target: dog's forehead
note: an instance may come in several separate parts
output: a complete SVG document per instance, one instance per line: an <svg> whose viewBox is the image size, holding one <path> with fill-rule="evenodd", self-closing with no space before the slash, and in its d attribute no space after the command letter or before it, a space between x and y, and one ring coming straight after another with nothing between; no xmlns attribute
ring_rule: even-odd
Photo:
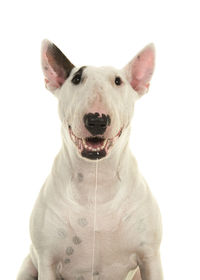
<svg viewBox="0 0 200 280"><path fill-rule="evenodd" d="M120 71L114 68L115 67L105 66L98 67L92 66L83 66L75 69L73 70L75 76L77 73L81 73L81 75L87 75L89 77L100 77L117 75L116 74Z"/></svg>

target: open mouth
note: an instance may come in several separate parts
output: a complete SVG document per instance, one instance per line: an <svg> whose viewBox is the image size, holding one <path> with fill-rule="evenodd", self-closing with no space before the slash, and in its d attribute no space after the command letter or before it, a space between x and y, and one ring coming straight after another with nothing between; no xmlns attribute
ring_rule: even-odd
<svg viewBox="0 0 200 280"><path fill-rule="evenodd" d="M78 150L82 157L84 157L93 160L100 159L108 155L110 149L114 144L116 141L120 136L122 132L122 128L120 130L115 137L105 139L104 137L98 136L82 138L77 137L73 132L70 126L69 125L69 130L70 136L72 140L78 149Z"/></svg>

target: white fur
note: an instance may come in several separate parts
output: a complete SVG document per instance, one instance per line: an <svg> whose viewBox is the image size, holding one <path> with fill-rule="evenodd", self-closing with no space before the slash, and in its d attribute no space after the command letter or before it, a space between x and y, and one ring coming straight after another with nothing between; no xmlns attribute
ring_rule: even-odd
<svg viewBox="0 0 200 280"><path fill-rule="evenodd" d="M94 227L95 187L97 182L95 244L94 272L98 272L93 279L106 280L123 280L131 269L136 268L139 264L142 280L163 280L159 252L161 237L161 221L158 207L145 181L139 172L136 161L132 155L129 146L130 124L135 102L139 96L128 80L127 66L120 71L110 67L87 67L83 72L83 80L81 84L76 86L71 83L71 78L78 68L74 68L69 77L62 86L54 91L59 103L59 114L62 125L62 131L63 145L53 164L52 170L41 190L32 213L30 223L30 230L32 243L29 255L24 262L18 276L17 280L53 280L58 279L73 280L92 279L92 266ZM122 127L122 134L111 149L108 156L100 160L89 160L81 157L69 134L68 125L72 127L74 134L79 137L86 137L90 134L85 128L82 120L85 113L97 110L108 113L111 117L111 125L105 132L105 138L113 138ZM120 76L124 83L120 86L115 85L114 80L116 76Z"/></svg>

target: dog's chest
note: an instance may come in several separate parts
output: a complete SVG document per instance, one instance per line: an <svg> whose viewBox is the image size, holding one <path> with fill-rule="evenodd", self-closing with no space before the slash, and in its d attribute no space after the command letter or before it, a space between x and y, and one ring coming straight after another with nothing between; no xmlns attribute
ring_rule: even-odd
<svg viewBox="0 0 200 280"><path fill-rule="evenodd" d="M119 272L126 274L129 270L135 266L136 261L133 252L133 242L128 242L124 233L126 230L126 226L118 212L107 213L103 211L98 211L98 206L96 214L92 211L83 211L81 212L73 211L73 207L69 212L69 218L66 227L62 229L58 228L58 234L62 243L61 249L58 270L58 275L60 274L65 279L87 279L91 278L91 274L94 273L95 277L94 279L107 279L106 275L116 275L115 280ZM117 271L115 267L117 263Z"/></svg>
<svg viewBox="0 0 200 280"><path fill-rule="evenodd" d="M95 276L94 280L98 279L105 280L124 279L128 272L135 267L137 262L135 253L138 244L136 228L138 216L132 209L133 199L129 191L127 195L127 186L121 186L120 181L116 179L112 185L110 181L108 185L102 184L100 180L98 186L95 200L95 180L91 180L92 183L86 182L79 173L75 180L71 180L68 184L67 195L67 200L62 199L67 194L63 191L60 197L56 191L54 195L50 191L52 184L47 188L48 202L48 206L43 208L44 215L35 212L33 220L37 225L32 228L39 228L43 226L43 233L42 240L39 232L35 242L38 248L44 245L50 249L50 254L56 263L57 275L69 280L79 280L90 279L93 272ZM43 216L39 227L37 216ZM130 219L130 210L133 212ZM116 196L115 192L116 188L118 192ZM39 206L35 209L42 209ZM121 190L126 190L125 192L121 192ZM56 185L59 186L62 190L62 186Z"/></svg>

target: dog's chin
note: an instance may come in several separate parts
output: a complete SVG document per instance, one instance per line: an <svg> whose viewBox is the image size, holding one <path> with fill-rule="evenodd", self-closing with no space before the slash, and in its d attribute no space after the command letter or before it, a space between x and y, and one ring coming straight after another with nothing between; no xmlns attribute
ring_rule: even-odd
<svg viewBox="0 0 200 280"><path fill-rule="evenodd" d="M72 141L75 145L78 151L78 154L83 158L90 160L99 160L104 158L108 156L110 151L117 140L121 135L122 131L122 129L120 129L116 136L112 138L105 138L102 136L97 136L82 138L76 136L73 132L71 126L69 126L69 133Z"/></svg>

